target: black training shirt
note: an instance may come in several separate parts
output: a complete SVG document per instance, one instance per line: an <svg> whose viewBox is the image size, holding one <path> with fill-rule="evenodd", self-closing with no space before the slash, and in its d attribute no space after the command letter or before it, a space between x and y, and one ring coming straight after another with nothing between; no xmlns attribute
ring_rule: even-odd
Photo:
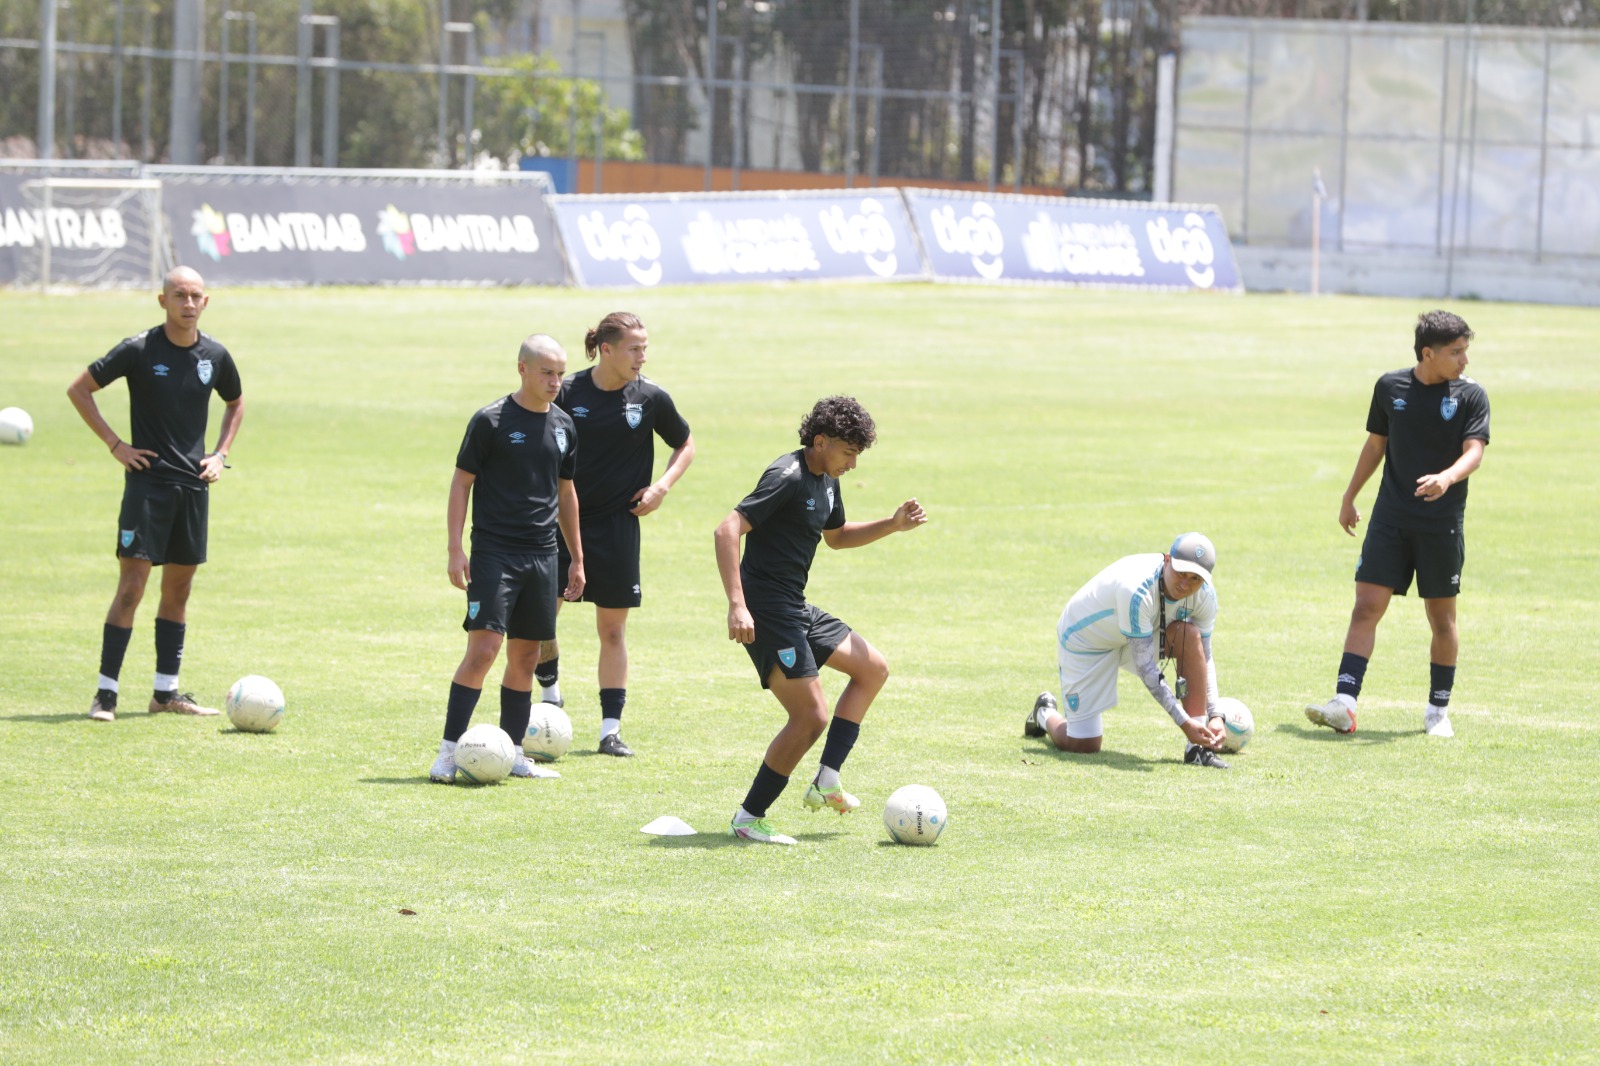
<svg viewBox="0 0 1600 1066"><path fill-rule="evenodd" d="M92 378L101 389L123 376L128 383L132 447L157 452L148 469L128 472L128 477L147 477L158 481L203 487L200 470L204 454L211 391L229 404L242 396L240 378L230 353L217 340L202 332L195 344L182 348L171 341L161 325L125 339L87 368Z"/></svg>
<svg viewBox="0 0 1600 1066"><path fill-rule="evenodd" d="M559 479L572 480L576 467L577 435L569 414L554 406L542 413L524 409L509 395L479 410L470 420L456 462L456 467L475 476L472 488L472 549L523 554L552 554L556 552Z"/></svg>
<svg viewBox="0 0 1600 1066"><path fill-rule="evenodd" d="M1410 367L1382 375L1375 386L1367 421L1368 432L1387 437L1383 473L1371 520L1407 529L1446 532L1457 528L1464 511L1470 479L1457 482L1440 498L1430 502L1414 495L1419 477L1444 471L1460 459L1466 439L1489 441L1490 406L1485 390L1469 377L1424 386Z"/></svg>
<svg viewBox="0 0 1600 1066"><path fill-rule="evenodd" d="M584 519L598 518L631 509L633 494L652 483L655 433L670 447L676 449L688 440L691 431L665 390L642 376L618 389L606 392L593 383L593 368L583 370L565 380L555 403L573 417L584 455L574 480Z"/></svg>
<svg viewBox="0 0 1600 1066"><path fill-rule="evenodd" d="M809 569L823 530L840 528L846 522L839 482L830 476L811 474L800 449L776 459L764 472L754 490L735 507L752 525L740 569L747 606L794 606L803 604Z"/></svg>

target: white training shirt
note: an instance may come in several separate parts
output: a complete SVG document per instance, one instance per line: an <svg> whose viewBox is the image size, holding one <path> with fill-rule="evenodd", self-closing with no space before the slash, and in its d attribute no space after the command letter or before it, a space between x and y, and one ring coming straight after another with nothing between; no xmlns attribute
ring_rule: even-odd
<svg viewBox="0 0 1600 1066"><path fill-rule="evenodd" d="M1107 566L1073 595L1058 620L1057 633L1059 645L1070 653L1095 655L1119 649L1133 639L1155 637L1160 624L1156 599L1163 562L1162 553L1129 555ZM1218 602L1213 585L1208 581L1190 596L1180 601L1166 600L1166 622L1190 621L1209 640L1217 620Z"/></svg>

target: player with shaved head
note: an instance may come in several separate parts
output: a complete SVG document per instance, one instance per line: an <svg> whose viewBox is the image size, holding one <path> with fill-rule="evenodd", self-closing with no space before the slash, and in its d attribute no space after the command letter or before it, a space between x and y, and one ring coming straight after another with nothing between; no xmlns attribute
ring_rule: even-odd
<svg viewBox="0 0 1600 1066"><path fill-rule="evenodd" d="M486 676L504 643L507 657L500 693L500 725L517 747L512 777L559 777L558 772L531 764L521 749L531 715L531 689L542 642L554 638L558 596L576 600L585 584L577 498L572 479L576 468L577 436L571 418L553 403L560 390L568 359L554 338L537 333L524 340L517 356L520 389L479 410L470 420L457 457L447 505L448 575L453 584L466 592L467 649L450 685L443 738L428 777L436 783L452 783L456 776L455 745L469 725ZM557 526L573 551L564 582L557 561ZM461 542L470 498L472 514L472 550L469 557Z"/></svg>
<svg viewBox="0 0 1600 1066"><path fill-rule="evenodd" d="M164 323L122 341L73 380L66 393L79 414L125 471L116 549L120 571L118 586L103 627L99 683L88 715L93 721L113 722L118 708L119 676L135 617L153 566L163 569L155 626L156 668L149 712L211 717L219 713L179 690L179 670L185 640L188 602L196 570L207 558L209 488L220 479L229 450L241 426L244 405L239 375L229 350L197 327L209 300L203 278L191 268L178 267L167 274L157 301L166 313ZM93 394L119 378L127 379L130 416L129 439L122 439L100 413ZM215 449L204 451L211 393L215 392L225 404Z"/></svg>

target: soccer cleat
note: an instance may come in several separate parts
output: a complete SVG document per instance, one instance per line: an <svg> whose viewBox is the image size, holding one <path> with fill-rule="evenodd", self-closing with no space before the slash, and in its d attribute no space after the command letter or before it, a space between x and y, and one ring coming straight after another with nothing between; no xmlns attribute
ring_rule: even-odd
<svg viewBox="0 0 1600 1066"><path fill-rule="evenodd" d="M1186 764L1197 765L1224 770L1229 769L1229 764L1215 752L1197 744L1189 743L1186 748L1184 758Z"/></svg>
<svg viewBox="0 0 1600 1066"><path fill-rule="evenodd" d="M88 716L92 721L111 722L115 720L116 694L108 690L99 690L96 695L91 705Z"/></svg>
<svg viewBox="0 0 1600 1066"><path fill-rule="evenodd" d="M1450 721L1447 708L1440 708L1430 705L1425 710L1424 723L1424 730L1426 735L1434 737L1449 738L1454 736L1453 726Z"/></svg>
<svg viewBox="0 0 1600 1066"><path fill-rule="evenodd" d="M730 825L730 834L737 839L753 842L783 845L794 845L798 842L793 838L777 832L773 825L765 818L757 818L742 822L736 815Z"/></svg>
<svg viewBox="0 0 1600 1066"><path fill-rule="evenodd" d="M827 807L842 815L855 811L860 805L859 800L841 787L837 787L831 790L822 790L814 781L808 788L803 797L803 805L813 813Z"/></svg>
<svg viewBox="0 0 1600 1066"><path fill-rule="evenodd" d="M1056 712L1057 704L1053 695L1048 692L1042 692L1038 696L1032 709L1025 720L1024 731L1025 737L1034 738L1048 736L1048 731L1044 725L1044 721L1048 714Z"/></svg>
<svg viewBox="0 0 1600 1066"><path fill-rule="evenodd" d="M1321 705L1305 705L1305 714L1308 720L1317 725L1326 726L1341 734L1353 734L1356 730L1357 724L1355 710L1348 708L1340 699L1334 698Z"/></svg>
<svg viewBox="0 0 1600 1066"><path fill-rule="evenodd" d="M614 733L602 737L599 742L598 753L618 757L631 757L636 754L622 739L619 734Z"/></svg>
<svg viewBox="0 0 1600 1066"><path fill-rule="evenodd" d="M518 751L509 775L516 778L535 779L557 779L561 777L560 773L553 769L538 765L528 759L523 752Z"/></svg>
<svg viewBox="0 0 1600 1066"><path fill-rule="evenodd" d="M189 716L215 716L220 713L217 709L204 707L197 703L192 694L182 693L174 695L164 702L153 697L148 708L148 713L173 713Z"/></svg>
<svg viewBox="0 0 1600 1066"><path fill-rule="evenodd" d="M453 784L456 776L456 766L453 747L451 751L441 751L429 771L429 780L434 783Z"/></svg>

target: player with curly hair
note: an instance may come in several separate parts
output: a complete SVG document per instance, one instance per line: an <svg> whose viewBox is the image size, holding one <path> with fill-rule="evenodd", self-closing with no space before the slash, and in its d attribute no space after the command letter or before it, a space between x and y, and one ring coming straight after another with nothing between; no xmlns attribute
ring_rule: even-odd
<svg viewBox="0 0 1600 1066"><path fill-rule="evenodd" d="M843 815L856 809L860 802L842 788L839 771L858 737L862 719L889 676L885 657L843 622L806 602L805 589L819 539L834 549L858 547L922 525L928 518L915 497L904 502L886 519L847 523L838 480L876 440L876 426L867 411L852 397L834 396L819 401L799 426L800 448L771 462L756 486L717 527L714 538L718 565L728 600L728 636L746 647L763 688L773 692L789 719L772 741L745 800L732 819L730 831L735 838L762 843L795 844L794 838L778 833L765 816L803 757L827 730L820 768L802 799L812 812L827 807ZM823 663L849 678L831 714L818 675ZM739 540L747 537L742 561Z"/></svg>

